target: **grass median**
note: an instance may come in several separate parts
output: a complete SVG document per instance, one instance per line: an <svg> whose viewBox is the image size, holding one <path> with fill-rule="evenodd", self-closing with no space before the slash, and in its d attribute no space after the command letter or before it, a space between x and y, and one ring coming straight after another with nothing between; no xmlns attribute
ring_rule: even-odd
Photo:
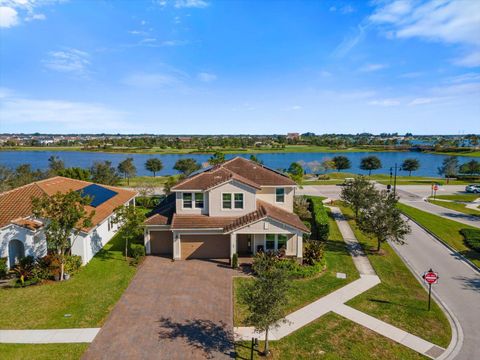
<svg viewBox="0 0 480 360"><path fill-rule="evenodd" d="M400 203L398 205L401 211L406 215L421 225L448 244L461 254L471 261L471 262L480 267L480 253L471 249L465 244L464 239L460 232L461 229L476 229L476 228L448 219L432 214L423 211L407 205Z"/></svg>

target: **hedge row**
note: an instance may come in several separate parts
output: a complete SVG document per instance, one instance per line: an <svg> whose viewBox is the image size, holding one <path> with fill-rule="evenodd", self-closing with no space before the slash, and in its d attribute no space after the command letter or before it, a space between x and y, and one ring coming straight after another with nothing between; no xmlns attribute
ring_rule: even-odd
<svg viewBox="0 0 480 360"><path fill-rule="evenodd" d="M327 241L329 234L329 219L327 211L321 199L317 197L313 196L308 196L307 199L310 205L310 210L312 214L312 219L311 234L310 238L314 240L318 240Z"/></svg>
<svg viewBox="0 0 480 360"><path fill-rule="evenodd" d="M461 229L460 232L463 235L466 245L472 249L476 251L480 252L480 230L474 229Z"/></svg>

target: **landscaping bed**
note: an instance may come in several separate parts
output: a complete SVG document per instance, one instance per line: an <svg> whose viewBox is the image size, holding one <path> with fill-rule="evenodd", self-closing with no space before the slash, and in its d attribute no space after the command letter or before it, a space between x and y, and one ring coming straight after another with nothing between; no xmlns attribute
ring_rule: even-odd
<svg viewBox="0 0 480 360"><path fill-rule="evenodd" d="M468 247L460 231L463 229L471 229L475 230L475 228L458 222L425 212L404 204L400 203L398 205L401 211L406 215L434 234L452 247L457 251L468 259L477 266L480 266L480 253Z"/></svg>
<svg viewBox="0 0 480 360"><path fill-rule="evenodd" d="M451 336L451 331L449 323L443 312L436 303L432 303L431 311L427 311L428 294L418 281L388 243L382 244L381 254L377 253L371 249L376 249L377 240L362 233L357 226L353 216L353 211L349 208L339 204L358 240L365 250L372 265L382 282L373 288L346 303L359 310L431 342L446 348L450 342Z"/></svg>

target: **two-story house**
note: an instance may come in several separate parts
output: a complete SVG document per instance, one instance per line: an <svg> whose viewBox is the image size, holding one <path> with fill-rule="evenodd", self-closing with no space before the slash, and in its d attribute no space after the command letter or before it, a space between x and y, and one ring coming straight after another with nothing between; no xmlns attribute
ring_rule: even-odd
<svg viewBox="0 0 480 360"><path fill-rule="evenodd" d="M172 192L156 211L145 223L145 244L147 254L152 254L168 256L175 259L210 258L231 258L235 252L240 256L254 254L258 251L264 251L285 249L286 256L303 257L303 233L309 233L308 229L293 211L293 202L296 185L288 176L241 157L237 157L186 178L172 188Z"/></svg>

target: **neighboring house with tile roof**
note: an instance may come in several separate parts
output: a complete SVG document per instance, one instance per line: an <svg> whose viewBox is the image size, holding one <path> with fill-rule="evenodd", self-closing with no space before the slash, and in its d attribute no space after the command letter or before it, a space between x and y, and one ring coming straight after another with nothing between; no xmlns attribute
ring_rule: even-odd
<svg viewBox="0 0 480 360"><path fill-rule="evenodd" d="M283 248L287 256L303 258L303 235L310 231L293 211L293 201L296 187L296 183L284 174L268 168L255 162L240 157L236 157L223 163L188 177L173 187L172 192L145 222L145 246L148 254L162 255L178 259L205 258L231 258L235 252L240 256L254 254L259 251L279 250Z"/></svg>
<svg viewBox="0 0 480 360"><path fill-rule="evenodd" d="M83 264L87 263L113 236L117 232L119 225L113 223L114 210L120 205L133 204L137 192L121 188L95 184L88 182L58 176L28 184L0 194L0 257L6 257L9 267L13 266L21 257L31 255L35 257L41 257L47 255L47 243L45 238L43 222L33 217L32 212L32 198L52 195L58 192L65 193L69 191L81 191L84 195L89 195L92 200L85 208L89 213L94 211L91 227L82 229L72 244L71 253L82 257Z"/></svg>

